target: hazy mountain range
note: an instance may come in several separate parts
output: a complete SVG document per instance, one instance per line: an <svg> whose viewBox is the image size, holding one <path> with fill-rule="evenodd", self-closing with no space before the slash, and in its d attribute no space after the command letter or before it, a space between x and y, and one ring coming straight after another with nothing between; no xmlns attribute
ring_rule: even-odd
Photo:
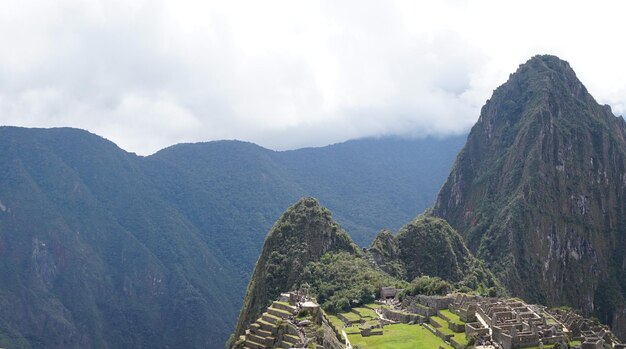
<svg viewBox="0 0 626 349"><path fill-rule="evenodd" d="M276 152L249 143L233 141L175 145L146 158L134 155L95 135L76 129L30 129L1 127L0 136L0 346L16 348L222 347L234 326L248 280L267 231L283 211L302 196L315 196L335 211L337 220L353 234L357 243L366 246L382 227L396 229L431 204L465 138L411 140L391 139L364 139L325 147Z"/></svg>

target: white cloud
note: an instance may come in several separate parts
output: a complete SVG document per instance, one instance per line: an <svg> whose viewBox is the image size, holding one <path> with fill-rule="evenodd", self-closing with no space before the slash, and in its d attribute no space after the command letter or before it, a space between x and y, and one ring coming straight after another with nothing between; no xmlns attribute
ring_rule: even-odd
<svg viewBox="0 0 626 349"><path fill-rule="evenodd" d="M374 1L240 1L218 2L186 1L83 1L61 0L50 2L23 0L3 2L0 28L0 124L47 127L70 126L84 128L111 139L129 151L148 154L175 142L238 138L281 149L324 144L362 136L447 134L465 132L478 117L479 109L492 92L520 64L536 53L554 53L569 61L588 88L601 103L609 103L617 114L626 113L626 75L621 18L626 6L618 1L581 2L573 1L441 1L428 3L411 1L378 2Z"/></svg>

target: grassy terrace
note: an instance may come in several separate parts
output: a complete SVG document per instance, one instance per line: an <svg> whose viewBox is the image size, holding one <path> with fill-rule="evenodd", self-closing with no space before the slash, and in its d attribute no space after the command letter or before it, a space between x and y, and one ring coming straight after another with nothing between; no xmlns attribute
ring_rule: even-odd
<svg viewBox="0 0 626 349"><path fill-rule="evenodd" d="M358 308L353 308L352 311L356 311L359 314L364 318L370 318L374 319L378 318L378 316L374 310L368 308L360 307L356 307Z"/></svg>
<svg viewBox="0 0 626 349"><path fill-rule="evenodd" d="M340 314L349 320L349 321L353 322L357 322L361 320L361 316L358 315L358 314L351 312L345 312Z"/></svg>
<svg viewBox="0 0 626 349"><path fill-rule="evenodd" d="M336 316L334 315L326 315L326 317L333 327L339 332L340 332L344 325L344 322Z"/></svg>
<svg viewBox="0 0 626 349"><path fill-rule="evenodd" d="M457 333L453 338L456 342L463 345L467 345L468 344L468 340L465 334L463 333Z"/></svg>
<svg viewBox="0 0 626 349"><path fill-rule="evenodd" d="M460 344L467 344L468 342L465 333L456 333L448 328L448 322L442 318L438 316L432 316L431 319L440 325L439 331L447 335L451 335L454 339L454 340ZM451 316L449 318L451 322L455 322L453 318L455 315L460 324L465 324L454 314L450 312ZM442 312L445 316L449 315L443 311Z"/></svg>
<svg viewBox="0 0 626 349"><path fill-rule="evenodd" d="M361 329L357 326L348 326L350 327L345 327L344 329L346 333L346 334L351 335L355 334L360 336L360 333Z"/></svg>
<svg viewBox="0 0 626 349"><path fill-rule="evenodd" d="M432 320L438 324L439 324L439 328L438 328L441 332L445 334L454 335L455 333L451 330L448 328L448 324L447 321L437 316L432 316L431 319Z"/></svg>
<svg viewBox="0 0 626 349"><path fill-rule="evenodd" d="M446 309L444 310L439 311L451 321L451 322L459 325L463 325L466 323L462 321L461 321L460 317L449 310Z"/></svg>
<svg viewBox="0 0 626 349"><path fill-rule="evenodd" d="M353 347L358 347L364 349L431 349L441 347L448 349L453 349L447 344L420 325L395 324L384 327L383 335L363 337L359 334L349 334L348 337Z"/></svg>

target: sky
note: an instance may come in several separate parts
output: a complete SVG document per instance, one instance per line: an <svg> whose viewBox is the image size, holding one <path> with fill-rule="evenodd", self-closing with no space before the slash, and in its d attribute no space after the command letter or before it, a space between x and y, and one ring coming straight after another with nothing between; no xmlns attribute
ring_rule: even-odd
<svg viewBox="0 0 626 349"><path fill-rule="evenodd" d="M567 60L598 102L610 105L616 115L626 114L625 1L386 1L235 1L0 0L0 124L30 127L75 127L85 129L111 140L127 151L148 155L175 143L231 139L251 141L276 150L325 145L356 138L398 135L406 137L443 136L467 132L479 116L480 109L496 87L505 82L511 72L535 54L553 54Z"/></svg>

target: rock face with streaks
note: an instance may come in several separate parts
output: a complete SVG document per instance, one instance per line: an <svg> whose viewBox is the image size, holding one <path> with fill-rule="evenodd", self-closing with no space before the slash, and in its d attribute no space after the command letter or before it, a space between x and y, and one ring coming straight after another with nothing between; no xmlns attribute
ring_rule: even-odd
<svg viewBox="0 0 626 349"><path fill-rule="evenodd" d="M436 201L433 212L437 216L444 218L464 237L471 251L486 261L512 293L536 302L552 305L565 303L600 317L602 321L609 323L622 338L626 335L624 316L624 296L626 292L626 219L626 125L623 118L614 116L609 107L598 104L579 80L567 62L553 56L535 56L523 65L501 86L495 90L491 99L487 101Z"/></svg>

